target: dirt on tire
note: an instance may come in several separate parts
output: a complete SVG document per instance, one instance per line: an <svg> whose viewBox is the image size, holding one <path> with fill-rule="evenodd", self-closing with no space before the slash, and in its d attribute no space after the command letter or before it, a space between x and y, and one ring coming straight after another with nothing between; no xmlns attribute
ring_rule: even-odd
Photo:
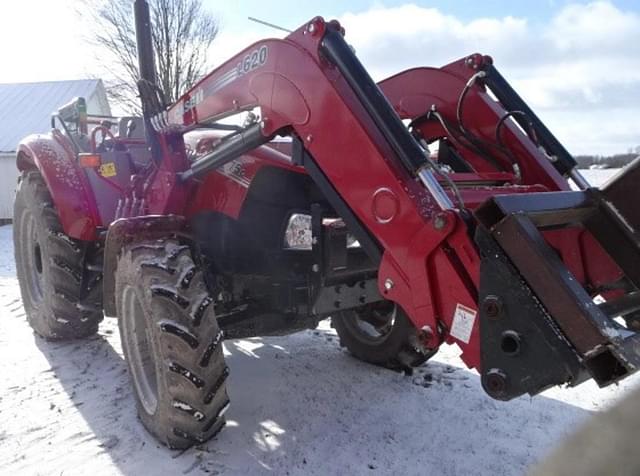
<svg viewBox="0 0 640 476"><path fill-rule="evenodd" d="M204 281L202 272L192 259L189 247L172 240L158 240L127 245L120 257L116 273L116 300L122 345L130 372L140 418L147 430L170 448L183 449L210 439L225 426L224 414L229 405L225 382L229 371L225 363L222 347L222 334L216 321L213 303Z"/></svg>

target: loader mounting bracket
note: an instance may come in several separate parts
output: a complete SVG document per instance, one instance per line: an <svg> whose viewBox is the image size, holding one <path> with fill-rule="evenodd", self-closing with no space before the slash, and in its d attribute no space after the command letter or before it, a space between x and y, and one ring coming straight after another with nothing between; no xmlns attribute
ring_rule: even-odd
<svg viewBox="0 0 640 476"><path fill-rule="evenodd" d="M526 393L534 395L552 386L567 383L574 386L589 378L589 374L580 363L580 358L526 283L496 242L484 228L478 227L474 238L482 251L480 273L480 326L482 373L482 385L486 392L495 399L509 400Z"/></svg>

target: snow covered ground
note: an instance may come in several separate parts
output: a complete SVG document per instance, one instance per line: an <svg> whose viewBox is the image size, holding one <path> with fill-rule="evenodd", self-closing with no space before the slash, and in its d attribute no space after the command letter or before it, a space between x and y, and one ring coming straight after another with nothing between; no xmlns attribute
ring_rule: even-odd
<svg viewBox="0 0 640 476"><path fill-rule="evenodd" d="M148 435L137 420L115 320L105 319L97 336L84 342L48 343L34 336L26 322L15 275L10 226L0 227L0 366L0 474L87 475L181 474L366 475L521 475L591 414L611 405L640 383L640 377L631 377L620 385L602 389L590 382L573 389L554 388L535 398L523 397L508 403L493 401L482 392L477 372L466 370L453 346L445 348L411 377L359 363L339 348L335 335L326 322L318 329L286 337L231 341L226 343L227 361L231 369L229 394L232 401L227 428L208 444L180 453L161 447ZM611 171L585 171L592 183L600 183Z"/></svg>

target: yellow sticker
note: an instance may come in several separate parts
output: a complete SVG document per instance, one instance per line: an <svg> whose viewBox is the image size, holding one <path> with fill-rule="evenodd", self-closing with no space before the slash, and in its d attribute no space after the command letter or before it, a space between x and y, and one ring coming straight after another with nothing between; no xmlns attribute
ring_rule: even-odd
<svg viewBox="0 0 640 476"><path fill-rule="evenodd" d="M101 165L99 169L100 173L103 177L112 177L117 175L115 164L112 162L108 163L105 163Z"/></svg>

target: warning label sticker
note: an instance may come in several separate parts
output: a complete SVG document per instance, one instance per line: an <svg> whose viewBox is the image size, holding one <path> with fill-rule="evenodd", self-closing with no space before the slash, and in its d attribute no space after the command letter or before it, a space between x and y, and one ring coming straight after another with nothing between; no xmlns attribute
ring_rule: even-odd
<svg viewBox="0 0 640 476"><path fill-rule="evenodd" d="M477 311L473 309L458 303L454 313L452 325L450 332L451 336L465 343L468 343L470 339L477 314Z"/></svg>
<svg viewBox="0 0 640 476"><path fill-rule="evenodd" d="M100 173L103 177L112 177L117 175L115 164L112 162L108 162L110 163L105 163L101 165L99 169Z"/></svg>

